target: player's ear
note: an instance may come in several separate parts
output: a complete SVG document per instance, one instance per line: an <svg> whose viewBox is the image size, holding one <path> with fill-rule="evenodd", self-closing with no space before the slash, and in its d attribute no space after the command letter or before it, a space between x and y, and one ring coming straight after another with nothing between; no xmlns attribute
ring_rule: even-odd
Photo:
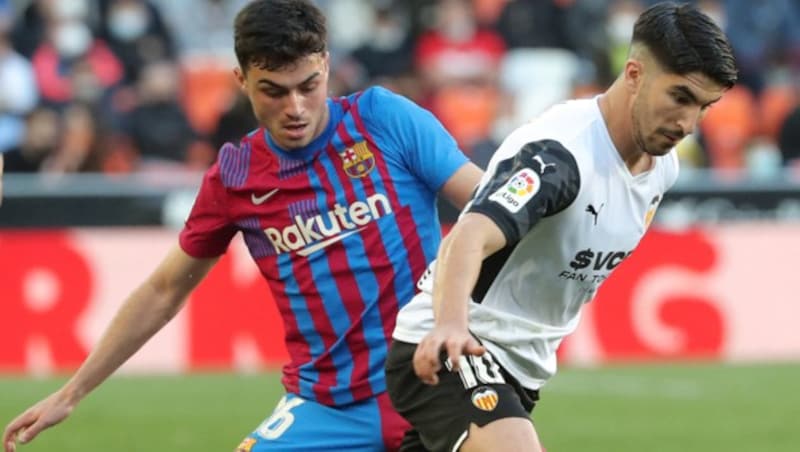
<svg viewBox="0 0 800 452"><path fill-rule="evenodd" d="M238 66L233 69L234 75L236 79L238 85L243 94L247 95L246 86L246 77L242 69Z"/></svg>
<svg viewBox="0 0 800 452"><path fill-rule="evenodd" d="M625 85L631 93L637 93L643 81L644 75L644 67L642 61L634 58L630 58L626 61L623 73Z"/></svg>

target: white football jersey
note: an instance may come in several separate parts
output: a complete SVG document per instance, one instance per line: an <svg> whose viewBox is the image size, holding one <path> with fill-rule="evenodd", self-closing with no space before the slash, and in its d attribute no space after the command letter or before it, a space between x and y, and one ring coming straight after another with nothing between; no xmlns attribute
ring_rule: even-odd
<svg viewBox="0 0 800 452"><path fill-rule="evenodd" d="M493 157L473 199L464 212L479 212L491 218L505 234L508 246L483 261L480 277L470 300L469 327L499 363L527 388L537 389L556 372L556 350L564 337L577 329L582 305L593 298L599 286L634 249L645 232L664 193L677 180L678 160L675 152L654 159L654 165L648 172L633 176L614 147L598 105L598 98L570 101L553 107L534 120L511 133ZM417 284L420 292L399 312L393 337L403 342L418 343L433 326L432 294L434 263Z"/></svg>

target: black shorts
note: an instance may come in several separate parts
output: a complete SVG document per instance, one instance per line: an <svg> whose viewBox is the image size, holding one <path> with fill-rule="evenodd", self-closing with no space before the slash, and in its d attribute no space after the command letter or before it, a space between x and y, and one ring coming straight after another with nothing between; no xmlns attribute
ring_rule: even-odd
<svg viewBox="0 0 800 452"><path fill-rule="evenodd" d="M471 423L481 427L495 420L514 417L529 419L538 397L538 391L525 389L493 359L488 352L480 357L468 357L462 360L459 372L455 373L448 370L447 356L443 352L441 358L444 365L438 374L439 383L433 386L423 383L414 372L412 360L417 345L394 340L392 344L386 361L386 377L388 393L396 410L412 424L412 428L406 433L400 450L405 452L412 451L453 451L466 439Z"/></svg>

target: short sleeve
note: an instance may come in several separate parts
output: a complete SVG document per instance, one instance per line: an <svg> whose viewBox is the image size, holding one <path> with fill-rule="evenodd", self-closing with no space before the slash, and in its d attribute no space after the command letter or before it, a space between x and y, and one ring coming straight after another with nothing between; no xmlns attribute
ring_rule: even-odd
<svg viewBox="0 0 800 452"><path fill-rule="evenodd" d="M401 158L413 174L420 178L433 192L438 191L441 187L468 159L459 148L455 140L446 130L433 114L404 97L393 93L383 88L375 87L364 92L361 99L368 112L363 115L366 123L376 129L381 136L392 144L394 149L401 153Z"/></svg>
<svg viewBox="0 0 800 452"><path fill-rule="evenodd" d="M577 196L580 186L580 172L574 156L559 142L552 140L542 140L524 144L518 151L506 159L498 162L492 173L479 188L475 196L466 208L467 212L481 213L489 217L503 232L509 245L516 243L542 218L556 214L569 206Z"/></svg>
<svg viewBox="0 0 800 452"><path fill-rule="evenodd" d="M219 167L216 163L205 174L201 187L189 216L179 237L180 246L188 254L196 258L205 258L216 257L224 254L237 229L228 219L225 200L225 190L220 179Z"/></svg>

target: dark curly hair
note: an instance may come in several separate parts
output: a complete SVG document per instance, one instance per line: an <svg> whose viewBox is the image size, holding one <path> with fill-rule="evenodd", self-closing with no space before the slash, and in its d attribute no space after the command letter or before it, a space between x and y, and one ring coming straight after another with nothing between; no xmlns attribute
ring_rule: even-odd
<svg viewBox="0 0 800 452"><path fill-rule="evenodd" d="M243 71L252 66L272 71L281 69L296 63L299 59L309 55L326 51L327 30L325 17L321 11L308 0L254 0L247 5L237 14L234 25L234 49L239 64Z"/></svg>
<svg viewBox="0 0 800 452"><path fill-rule="evenodd" d="M732 48L727 38L719 27L706 15L690 4L678 4L670 2L663 2L652 6L641 14L635 24L633 33L632 44L643 43L652 53L662 66L674 73L682 75L692 72L701 72L722 86L729 88L737 82L737 70Z"/></svg>

